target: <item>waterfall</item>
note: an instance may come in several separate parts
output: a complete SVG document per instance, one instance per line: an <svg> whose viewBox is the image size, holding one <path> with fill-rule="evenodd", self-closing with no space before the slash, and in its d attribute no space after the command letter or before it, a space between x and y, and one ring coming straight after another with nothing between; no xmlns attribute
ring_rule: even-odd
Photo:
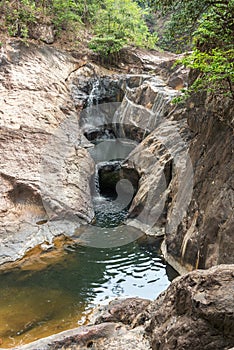
<svg viewBox="0 0 234 350"><path fill-rule="evenodd" d="M82 128L84 134L91 132L95 132L102 131L103 127L106 123L106 115L108 111L108 104L100 104L102 95L102 87L100 79L96 78L92 80L92 84L90 92L88 97L86 101L86 108L81 112L80 119L80 125Z"/></svg>
<svg viewBox="0 0 234 350"><path fill-rule="evenodd" d="M94 181L95 189L95 197L100 197L100 192L99 179L98 170L99 172L98 164L96 164L95 169Z"/></svg>
<svg viewBox="0 0 234 350"><path fill-rule="evenodd" d="M87 101L87 108L91 108L90 109L95 105L98 105L98 101L100 90L100 83L99 79L97 79L93 81L92 88Z"/></svg>

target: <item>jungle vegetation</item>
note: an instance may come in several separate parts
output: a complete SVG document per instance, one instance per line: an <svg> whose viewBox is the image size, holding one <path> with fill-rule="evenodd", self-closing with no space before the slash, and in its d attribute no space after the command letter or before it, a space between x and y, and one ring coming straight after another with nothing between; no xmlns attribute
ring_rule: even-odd
<svg viewBox="0 0 234 350"><path fill-rule="evenodd" d="M26 40L30 37L32 29L39 24L47 24L52 25L57 41L62 33L72 33L73 40L79 40L81 29L85 28L90 32L91 38L88 44L89 48L102 57L109 57L117 53L125 46L129 45L151 49L156 48L176 52L189 52L182 60L183 64L199 72L197 79L193 84L192 90L204 89L223 93L234 99L234 0L200 0L196 1L188 0L184 1L176 0L76 0L1 0L0 5L0 31L6 31L8 35ZM157 31L157 24L163 22L163 28L160 28L160 36Z"/></svg>

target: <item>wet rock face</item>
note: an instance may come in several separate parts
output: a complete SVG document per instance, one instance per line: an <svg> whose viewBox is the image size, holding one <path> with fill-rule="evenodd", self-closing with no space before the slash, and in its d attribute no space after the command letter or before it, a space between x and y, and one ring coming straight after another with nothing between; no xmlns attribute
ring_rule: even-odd
<svg viewBox="0 0 234 350"><path fill-rule="evenodd" d="M133 128L143 130L138 141L144 139L129 156L125 166L135 168L141 176L139 183L139 189L130 208L130 219L134 218L133 224L144 228L147 233L161 234L166 233L164 249L164 254L169 263L181 273L198 267L207 268L220 263L233 263L233 256L234 242L232 233L234 229L233 204L233 110L234 106L232 100L198 94L191 99L184 108L173 106L171 101L176 94L176 76L180 77L180 73L171 68L172 59L161 61L158 66L152 61L155 71L159 70L165 80L158 77L149 77L134 88L128 88L121 105L115 114L115 121L119 124L118 133L126 138ZM169 82L173 89L168 86Z"/></svg>
<svg viewBox="0 0 234 350"><path fill-rule="evenodd" d="M193 191L191 201L186 211L186 215L177 228L166 233L166 239L168 258L173 257L189 269L196 267L206 268L223 263L233 263L234 259L233 253L234 247L233 233L234 227L233 206L234 208L233 195L233 142L234 144L232 121L234 110L234 103L230 100L220 99L199 95L190 100L184 115L187 119L189 127L194 136L190 142L189 151L190 158L193 166ZM168 213L168 219L171 215L170 209Z"/></svg>
<svg viewBox="0 0 234 350"><path fill-rule="evenodd" d="M110 89L112 96L108 95L108 89L103 89L101 95L95 100L112 101L119 88L124 94L123 101L111 112L104 108L105 103L98 106L101 119L97 121L97 125L90 129L88 117L86 121L87 129L86 135L89 140L103 135L107 131L115 137L134 139L140 143L127 159L125 167L129 169L136 169L140 176L139 187L130 209L130 218L133 225L144 227L145 232L160 235L165 234L164 254L168 261L181 273L198 267L207 268L217 263L233 263L233 192L232 175L233 171L232 150L233 138L231 120L233 113L233 102L226 100L217 100L201 95L194 96L183 108L177 107L171 103L181 86L187 85L186 72L182 67L174 68L175 56L141 52L135 51L123 59L124 64L140 68L139 74L112 76L106 71L102 73L104 86L115 84L116 89ZM91 90L90 69L86 66L80 71L84 77L86 93ZM162 76L154 76L143 74L148 69ZM144 226L146 220L148 226Z"/></svg>
<svg viewBox="0 0 234 350"><path fill-rule="evenodd" d="M155 129L168 114L172 111L173 107L171 103L172 99L177 96L177 91L167 86L165 82L159 76L146 76L138 85L133 87L127 86L126 93L120 107L115 114L114 119L115 123L116 123L123 128L119 130L120 137L124 137L128 135L128 130L135 129L141 130L142 139Z"/></svg>
<svg viewBox="0 0 234 350"><path fill-rule="evenodd" d="M92 204L89 194L89 178L93 170L93 165L89 155L80 145L81 133L78 126L76 112L70 97L65 81L71 72L84 63L50 47L26 47L21 43L13 43L2 48L1 58L0 111L0 126L1 130L0 143L1 168L0 177L0 263L11 261L22 257L26 250L31 248L45 240L52 241L54 236L63 233L68 235L82 222L89 222L93 216Z"/></svg>
<svg viewBox="0 0 234 350"><path fill-rule="evenodd" d="M115 126L114 131L119 137L130 138L134 136L136 140L140 142L138 146L130 153L124 164L125 169L135 169L138 173L140 177L138 190L129 210L129 224L142 228L148 233L160 236L164 234L164 229L167 222L167 213L172 200L170 193L172 179L189 177L191 172L191 164L187 169L186 164L188 156L189 142L191 138L191 133L188 127L186 119L178 118L180 120L175 120L175 115L180 117L181 111L173 105L172 100L178 93L178 91L167 86L165 82L161 77L155 76L148 76L132 86L127 85L124 99L114 115ZM180 200L174 206L174 212L176 213L182 208L179 208L180 204L188 204L185 199L187 192L182 189L182 184L173 190L176 191L180 190L181 196ZM187 183L191 188L191 182Z"/></svg>
<svg viewBox="0 0 234 350"><path fill-rule="evenodd" d="M196 350L205 349L211 350L215 349L219 350L228 349L234 344L234 279L233 277L234 269L233 265L222 265L206 271L195 271L182 277L176 279L166 291L146 309L145 316L150 318L150 322L146 329L153 350L169 349L192 349ZM225 293L228 289L229 294Z"/></svg>
<svg viewBox="0 0 234 350"><path fill-rule="evenodd" d="M94 64L88 63L83 67L71 74L68 80L71 89L72 97L76 106L79 107L85 108L91 103L95 105L103 103L112 102L119 102L122 100L124 93L122 89L122 83L126 78L122 75L117 75L110 71L106 69L102 69L98 66ZM92 100L90 102L90 94Z"/></svg>

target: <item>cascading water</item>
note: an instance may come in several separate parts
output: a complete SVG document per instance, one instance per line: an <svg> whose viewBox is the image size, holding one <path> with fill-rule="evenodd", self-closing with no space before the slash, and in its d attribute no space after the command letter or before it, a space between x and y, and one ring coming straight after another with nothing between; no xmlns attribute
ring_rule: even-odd
<svg viewBox="0 0 234 350"><path fill-rule="evenodd" d="M114 111L120 105L114 105L110 114L107 115L108 107L101 105L97 107L100 85L100 81L95 79L87 103L87 108L82 121L85 133L96 129L102 126L101 132L96 133L90 153L96 164L96 171L94 179L94 203L96 214L96 225L86 225L79 228L73 238L73 243L65 244L61 253L53 258L53 263L42 254L42 262L37 258L29 267L22 265L22 269L18 268L8 273L0 274L0 337L3 348L12 347L22 343L26 343L76 326L84 321L88 312L95 306L117 297L137 296L152 299L165 289L175 276L174 271L166 264L161 255L158 240L144 236L143 232L123 224L127 214L127 208L134 194L134 190L137 186L138 178L132 173L125 172L126 178L122 177L123 173L122 162L137 144L130 140L115 138L115 134L109 126ZM127 180L133 180L135 176L135 182L132 186ZM107 191L107 182L110 190Z"/></svg>
<svg viewBox="0 0 234 350"><path fill-rule="evenodd" d="M89 95L87 102L87 108L92 108L94 104L95 105L98 105L98 100L100 88L100 82L98 78L96 79L95 79L92 85L92 88Z"/></svg>

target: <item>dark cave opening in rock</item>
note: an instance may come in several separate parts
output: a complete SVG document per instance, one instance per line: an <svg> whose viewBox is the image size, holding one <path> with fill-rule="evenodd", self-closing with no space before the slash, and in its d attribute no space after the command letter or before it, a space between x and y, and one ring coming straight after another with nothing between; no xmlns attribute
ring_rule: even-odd
<svg viewBox="0 0 234 350"><path fill-rule="evenodd" d="M132 169L128 169L121 166L121 162L111 162L103 165L99 168L98 172L99 190L101 195L105 197L110 197L108 198L116 199L118 195L116 189L117 185L120 181L124 179L130 182L132 186L134 191L134 196L138 189L139 175L136 170ZM125 186L123 182L122 185L120 183L119 192L123 195L129 193L129 186Z"/></svg>

